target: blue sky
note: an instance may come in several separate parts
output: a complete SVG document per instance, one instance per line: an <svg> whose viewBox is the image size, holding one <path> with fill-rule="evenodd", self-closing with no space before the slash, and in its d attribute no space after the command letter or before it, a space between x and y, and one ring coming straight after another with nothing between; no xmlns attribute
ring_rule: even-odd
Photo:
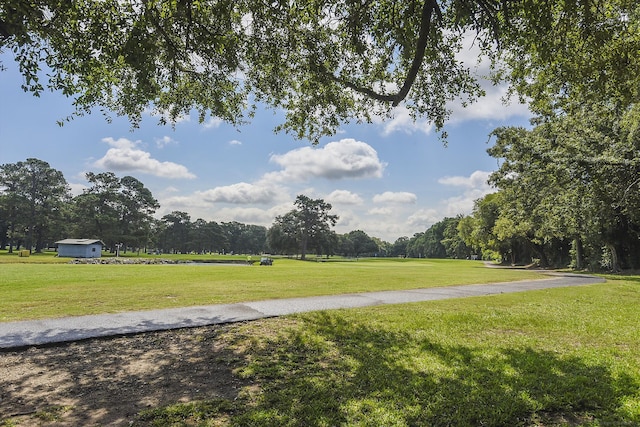
<svg viewBox="0 0 640 427"><path fill-rule="evenodd" d="M492 191L486 184L487 175L498 167L496 161L486 154L488 135L495 127L509 125L528 125L529 114L526 106L514 102L504 106L501 100L506 88L486 85L487 96L466 109L453 105L454 113L446 128L449 135L447 147L424 121L412 122L402 107L396 108L395 119L371 124L352 124L343 126L335 137L325 138L316 146L272 131L282 120L282 114L268 110L259 111L250 124L235 128L214 119L199 125L196 114L184 118L174 127L160 126L156 117L145 116L139 128L133 131L127 119L115 117L109 124L99 112L77 118L61 127L55 123L73 112L71 100L59 94L47 92L37 99L19 88L23 82L11 57L5 53L0 56L7 70L0 73L0 164L17 162L34 157L45 161L62 172L76 195L88 186L83 173L111 171L120 176L131 175L143 182L161 204L157 217L176 210L188 212L194 222L197 218L220 222L236 221L270 227L276 216L291 210L297 194L324 199L333 205L332 212L340 217L335 229L339 234L358 229L389 242L424 230L444 217L470 213L474 200Z"/></svg>

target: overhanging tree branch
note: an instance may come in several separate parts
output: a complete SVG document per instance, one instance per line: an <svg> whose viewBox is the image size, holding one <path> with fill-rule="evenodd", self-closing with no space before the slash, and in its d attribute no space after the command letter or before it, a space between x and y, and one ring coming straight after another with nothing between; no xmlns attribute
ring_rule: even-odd
<svg viewBox="0 0 640 427"><path fill-rule="evenodd" d="M436 0L427 0L423 6L421 16L421 22L415 51L411 66L406 77L402 87L396 94L391 95L379 93L372 89L360 86L352 82L347 81L335 76L333 73L325 69L326 75L334 81L357 92L379 101L387 102L391 102L394 108L405 99L416 79L424 58L433 15L434 11L441 18L441 12Z"/></svg>

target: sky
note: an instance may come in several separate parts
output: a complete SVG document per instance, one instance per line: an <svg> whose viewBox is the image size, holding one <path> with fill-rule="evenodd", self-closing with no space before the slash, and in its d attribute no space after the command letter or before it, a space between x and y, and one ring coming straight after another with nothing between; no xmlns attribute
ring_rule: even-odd
<svg viewBox="0 0 640 427"><path fill-rule="evenodd" d="M318 146L272 130L284 121L282 112L261 108L250 123L237 128L213 119L200 124L195 113L182 119L175 127L158 125L158 117L145 115L139 128L133 130L127 119L116 117L109 123L100 112L76 118L60 127L56 122L73 113L72 100L58 93L45 92L39 98L22 91L23 80L9 54L3 53L0 58L6 70L0 72L0 164L13 163L31 158L43 160L63 173L75 196L88 186L84 173L112 171L119 177L129 175L139 179L162 205L155 215L159 218L173 211L187 212L193 221L199 218L220 223L233 221L270 227L276 217L293 209L296 196L302 194L315 199L321 198L332 204L331 213L340 216L334 231L340 234L358 230L392 243L401 236L411 237L446 217L470 214L475 200L493 191L487 184L488 176L499 164L485 152L492 142L488 135L498 126L528 126L530 115L527 106L513 101L505 106L502 100L507 88L484 83L487 96L466 108L453 104L453 113L445 128L449 135L446 146L426 120L412 121L404 108L396 107L394 119L367 124L348 124L341 127L336 136L323 138Z"/></svg>

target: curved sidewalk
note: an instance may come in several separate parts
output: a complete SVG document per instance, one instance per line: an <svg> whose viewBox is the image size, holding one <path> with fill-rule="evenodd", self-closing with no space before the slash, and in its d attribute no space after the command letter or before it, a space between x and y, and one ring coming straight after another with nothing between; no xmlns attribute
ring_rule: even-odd
<svg viewBox="0 0 640 427"><path fill-rule="evenodd" d="M489 284L479 284L395 291L388 291L272 300L220 305L202 306L110 314L93 315L41 320L0 323L0 351L31 346L66 342L94 338L182 328L194 327L251 320L304 312L345 308L353 308L477 296L481 296L601 283L606 280L597 277L575 274L550 273L550 279Z"/></svg>

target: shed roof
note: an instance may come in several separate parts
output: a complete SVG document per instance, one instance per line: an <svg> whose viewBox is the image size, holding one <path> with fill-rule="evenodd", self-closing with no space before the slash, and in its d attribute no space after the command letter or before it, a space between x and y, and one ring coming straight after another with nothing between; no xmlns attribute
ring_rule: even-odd
<svg viewBox="0 0 640 427"><path fill-rule="evenodd" d="M97 239L65 239L55 242L55 243L59 245L61 244L74 245L87 245L98 244L98 243L104 246L104 244L101 240Z"/></svg>

